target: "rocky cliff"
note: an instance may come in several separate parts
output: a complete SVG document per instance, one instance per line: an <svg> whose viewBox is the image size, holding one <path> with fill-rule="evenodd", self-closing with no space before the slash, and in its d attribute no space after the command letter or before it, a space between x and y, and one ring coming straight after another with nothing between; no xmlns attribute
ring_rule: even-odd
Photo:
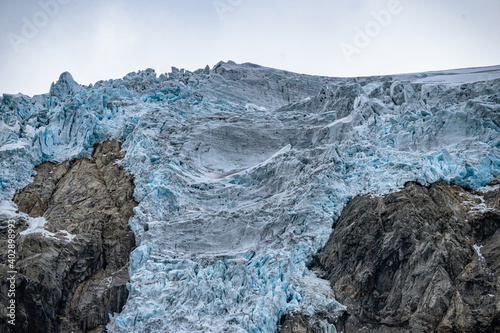
<svg viewBox="0 0 500 333"><path fill-rule="evenodd" d="M319 274L330 281L337 300L347 306L347 315L337 325L338 331L349 332L365 331L370 332L500 332L500 186L495 186L473 191L439 182L426 187L413 183L408 183L403 190L383 196L360 195L351 200L342 213L325 247L317 257L316 268L320 268ZM283 321L288 322L281 332L321 332L310 325L299 315Z"/></svg>
<svg viewBox="0 0 500 333"><path fill-rule="evenodd" d="M124 156L119 141L107 141L94 147L91 158L83 158L57 164L49 162L42 163L35 168L36 174L32 183L15 195L14 200L20 211L32 217L29 224L23 219L17 218L17 256L15 269L17 273L16 295L17 311L16 326L5 325L6 308L1 308L2 318L1 332L102 332L109 319L109 314L120 311L127 299L128 259L135 244L134 236L127 225L136 204L133 198L134 185L131 178L115 163ZM0 294L2 307L7 304L7 283L3 279ZM7 241L6 219L2 219L2 242ZM8 271L5 254L0 258L2 274Z"/></svg>

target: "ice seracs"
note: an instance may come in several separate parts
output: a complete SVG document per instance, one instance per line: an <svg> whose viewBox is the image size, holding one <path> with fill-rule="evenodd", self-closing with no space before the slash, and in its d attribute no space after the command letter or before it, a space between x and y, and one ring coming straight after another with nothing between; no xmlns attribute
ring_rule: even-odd
<svg viewBox="0 0 500 333"><path fill-rule="evenodd" d="M64 99L68 96L73 95L81 91L82 87L73 79L72 75L68 72L63 72L60 76L57 82L51 84L49 95L52 97L56 97L60 99Z"/></svg>
<svg viewBox="0 0 500 333"><path fill-rule="evenodd" d="M119 163L135 178L135 215L129 222L139 244L130 257L130 297L122 312L113 316L108 328L112 332L154 332L160 330L175 332L274 332L278 320L283 314L298 311L307 314L325 310L334 316L343 309L325 283L317 279L307 267L312 255L326 243L334 220L348 201L358 193L384 194L411 180L426 184L441 180L473 188L485 186L500 173L500 87L500 79L489 80L489 68L475 70L475 81L468 84L420 82L427 74L342 79L302 75L254 65L221 62L212 68L193 72L177 70L158 76L152 69L128 74L123 79L102 81L88 87L79 86L68 73L63 73L48 94L35 97L4 95L0 105L0 199L9 201L17 190L29 183L33 166L48 160L60 161L88 155L94 143L110 139L120 139L127 154Z"/></svg>

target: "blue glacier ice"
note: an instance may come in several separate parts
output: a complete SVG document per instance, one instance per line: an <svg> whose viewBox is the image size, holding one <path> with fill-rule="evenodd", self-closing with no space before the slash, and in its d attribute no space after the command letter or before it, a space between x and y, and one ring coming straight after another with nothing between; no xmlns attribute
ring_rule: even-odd
<svg viewBox="0 0 500 333"><path fill-rule="evenodd" d="M118 80L101 81L89 86L78 85L69 73L63 73L47 94L34 96L4 94L0 102L0 207L12 207L13 194L31 181L34 166L44 161L60 161L89 155L94 144L109 139L121 140L127 156L119 163L135 178L135 215L129 222L139 244L130 257L130 296L122 312L112 316L108 329L112 332L274 332L280 315L296 311L310 315L325 310L334 318L345 307L336 301L327 281L319 279L307 267L313 256L325 244L335 220L350 198L361 193L381 195L400 188L409 180L427 184L440 180L472 188L485 186L500 174L500 67L363 78L334 78L303 75L252 65L221 62L213 68L190 72L173 68L172 72L158 75L151 69L129 74ZM335 332L334 327L324 322L324 332Z"/></svg>

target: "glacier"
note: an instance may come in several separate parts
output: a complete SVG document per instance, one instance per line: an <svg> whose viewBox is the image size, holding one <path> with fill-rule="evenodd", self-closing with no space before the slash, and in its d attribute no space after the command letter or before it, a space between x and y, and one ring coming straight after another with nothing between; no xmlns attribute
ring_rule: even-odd
<svg viewBox="0 0 500 333"><path fill-rule="evenodd" d="M121 79L102 81L86 86L77 84L69 73L63 73L47 94L33 96L4 94L0 102L0 207L14 217L13 195L32 181L34 166L45 161L60 161L89 156L94 144L109 139L120 140L127 155L120 163L134 178L137 206L129 223L136 236L138 246L130 256L129 298L121 313L112 315L107 329L112 332L275 332L279 318L286 313L298 312L309 315L322 311L330 314L333 319L346 308L336 301L327 281L318 278L307 267L313 256L326 242L336 219L348 201L359 193L382 195L400 188L410 180L426 185L440 180L474 189L486 186L500 174L500 66L482 68L400 75L352 78L311 76L229 61L192 72L172 67L172 72L158 75L151 69L130 73ZM324 332L335 332L335 327L325 321Z"/></svg>

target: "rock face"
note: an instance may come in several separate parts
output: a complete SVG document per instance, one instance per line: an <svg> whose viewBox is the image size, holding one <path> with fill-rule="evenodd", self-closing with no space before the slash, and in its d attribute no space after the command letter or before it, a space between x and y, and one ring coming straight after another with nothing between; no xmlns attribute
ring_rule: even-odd
<svg viewBox="0 0 500 333"><path fill-rule="evenodd" d="M334 326L336 327L339 332L344 332L343 324L345 321L347 313L345 311L342 315L333 317L327 313L323 313L319 312L314 314L314 316L306 316L302 314L286 314L280 318L279 324L277 328L277 333L331 333Z"/></svg>
<svg viewBox="0 0 500 333"><path fill-rule="evenodd" d="M329 280L338 301L347 306L349 317L342 323L344 332L461 332L500 332L500 189L497 185L484 192L474 192L440 182L427 187L414 183L408 183L402 191L379 197L357 196L347 205L336 224L327 244L317 258L317 263L323 271L323 277ZM286 332L315 332L312 330L289 330Z"/></svg>
<svg viewBox="0 0 500 333"><path fill-rule="evenodd" d="M91 159L84 158L59 164L46 162L36 167L37 174L33 182L13 198L19 209L32 217L43 217L46 221L44 228L35 230L31 227L19 235L17 242L17 257L16 268L18 272L16 290L17 312L16 327L7 326L3 322L1 332L7 332L9 328L14 332L102 332L109 319L108 315L120 311L128 296L126 284L129 280L127 264L131 251L135 245L134 236L128 226L128 220L133 214L133 208L137 205L133 199L134 186L132 180L115 162L123 157L125 153L120 153L121 145L116 141L108 141L95 147ZM18 225L22 226L25 222L19 220ZM45 236L38 232L44 230ZM0 269L7 270L3 264Z"/></svg>
<svg viewBox="0 0 500 333"><path fill-rule="evenodd" d="M313 333L315 328L312 328L307 317L303 315L299 314L294 316L290 315L286 315L281 318L280 324L278 327L278 333Z"/></svg>

